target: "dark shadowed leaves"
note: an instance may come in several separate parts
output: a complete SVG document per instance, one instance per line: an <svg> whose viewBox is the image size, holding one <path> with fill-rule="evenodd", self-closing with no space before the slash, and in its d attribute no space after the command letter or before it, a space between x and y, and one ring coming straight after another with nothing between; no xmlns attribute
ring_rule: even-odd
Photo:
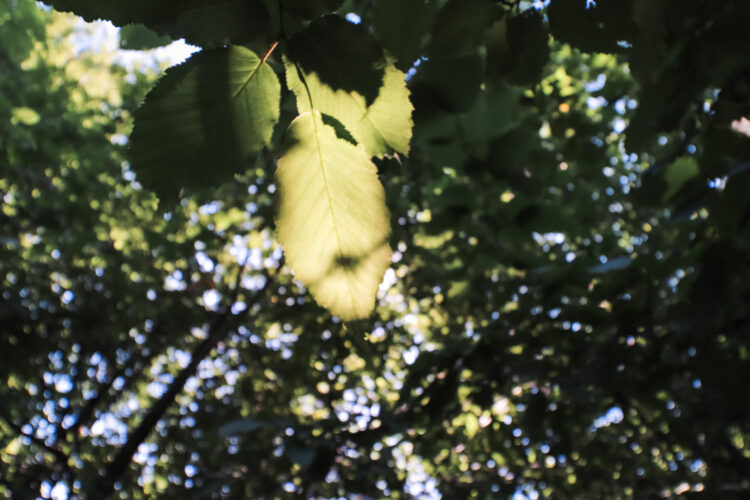
<svg viewBox="0 0 750 500"><path fill-rule="evenodd" d="M397 60L396 66L403 71L408 70L419 56L423 42L430 31L434 22L437 9L437 2L433 0L381 0L376 3L374 17L374 24L376 32L385 47Z"/></svg>
<svg viewBox="0 0 750 500"><path fill-rule="evenodd" d="M306 28L293 36L288 42L288 56L307 73L315 73L322 82L336 90L360 93L370 104L378 95L385 72L385 60L382 48L378 40L363 27L349 22L340 16L330 15L312 21Z"/></svg>
<svg viewBox="0 0 750 500"><path fill-rule="evenodd" d="M161 36L152 30L141 24L129 24L121 28L120 33L120 48L127 50L148 50L169 44L171 42L171 38L167 36Z"/></svg>
<svg viewBox="0 0 750 500"><path fill-rule="evenodd" d="M500 12L495 3L490 0L449 0L438 13L433 30L433 36L429 49L430 57L453 57L470 54L478 47L484 38L484 32L498 16Z"/></svg>
<svg viewBox="0 0 750 500"><path fill-rule="evenodd" d="M428 97L432 99L442 108L451 112L462 112L470 108L478 95L483 78L483 67L481 58L476 54L451 58L432 58L421 65L414 83L414 92L420 91L426 93L421 97Z"/></svg>
<svg viewBox="0 0 750 500"><path fill-rule="evenodd" d="M536 11L526 11L519 15L497 21L486 33L487 60L486 64L488 78L503 78L512 83L523 85L536 82L540 79L543 68L549 58L549 35L541 14Z"/></svg>
<svg viewBox="0 0 750 500"><path fill-rule="evenodd" d="M88 21L103 19L109 20L119 27L133 23L141 23L161 34L165 34L175 39L184 38L191 43L203 46L212 46L235 42L247 42L257 37L266 30L268 21L268 12L262 3L256 0L183 0L112 0L108 1L88 0L52 0L48 3L58 10L73 12Z"/></svg>
<svg viewBox="0 0 750 500"><path fill-rule="evenodd" d="M557 40L567 43L583 51L590 52L620 52L626 50L630 44L635 30L635 25L632 19L632 0L599 0L595 2L584 0L552 0L548 10L550 28L553 35Z"/></svg>

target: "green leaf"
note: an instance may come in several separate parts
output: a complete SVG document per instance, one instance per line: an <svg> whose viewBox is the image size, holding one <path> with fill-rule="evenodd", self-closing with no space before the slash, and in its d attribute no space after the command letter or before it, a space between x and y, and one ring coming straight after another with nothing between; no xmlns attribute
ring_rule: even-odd
<svg viewBox="0 0 750 500"><path fill-rule="evenodd" d="M152 30L141 24L129 24L121 28L120 33L120 48L127 50L148 50L167 45L171 42L171 38L167 36L161 36Z"/></svg>
<svg viewBox="0 0 750 500"><path fill-rule="evenodd" d="M159 33L168 35L174 39L184 38L191 43L204 46L222 45L231 42L237 43L250 41L266 31L269 16L265 6L256 0L73 0L51 0L47 2L57 10L73 12L90 22L99 19L106 19L118 26L122 26L133 23L140 23Z"/></svg>
<svg viewBox="0 0 750 500"><path fill-rule="evenodd" d="M288 57L299 65L305 73L315 73L320 81L334 89L357 93L365 97L369 104L377 98L385 73L385 60L382 48L378 40L363 27L349 22L340 16L329 15L314 20L303 30L294 35L288 42Z"/></svg>
<svg viewBox="0 0 750 500"><path fill-rule="evenodd" d="M176 197L182 187L204 187L215 186L246 168L250 159L270 143L273 129L279 118L280 85L274 70L248 49L231 46L225 49L201 52L182 65L170 69L148 95L144 104L135 112L135 126L131 139L133 168L142 184L156 191L162 199Z"/></svg>
<svg viewBox="0 0 750 500"><path fill-rule="evenodd" d="M363 149L337 137L333 128L325 125L319 112L313 111L298 116L289 127L276 174L280 192L279 213L277 223L278 238L285 251L287 262L319 303L344 320L349 320L368 317L373 307L378 286L389 263L391 252L387 242L390 231L388 210L385 204L383 188L377 177L377 169Z"/></svg>
<svg viewBox="0 0 750 500"><path fill-rule="evenodd" d="M461 117L461 122L467 143L471 144L471 150L474 157L485 159L488 153L491 140L496 138L507 132L514 125L513 118L517 112L518 104L518 97L514 88L506 84L500 83L493 86L488 86L481 93L470 110Z"/></svg>
<svg viewBox="0 0 750 500"><path fill-rule="evenodd" d="M391 64L387 66L383 84L376 99L368 106L365 97L354 91L335 90L322 82L315 74L303 72L305 83L301 80L297 69L292 62L286 61L287 86L297 95L297 105L300 113L309 112L312 107L340 121L357 141L361 144L370 155L380 157L394 151L408 156L413 124L411 115L412 107L405 81L405 75Z"/></svg>
<svg viewBox="0 0 750 500"><path fill-rule="evenodd" d="M32 126L37 124L40 120L40 115L35 110L28 107L20 107L12 109L12 113L11 122L13 124L20 123L28 126Z"/></svg>
<svg viewBox="0 0 750 500"><path fill-rule="evenodd" d="M490 0L449 0L439 11L433 30L433 35L430 50L431 57L453 57L471 54L480 45L484 38L484 33L497 17L501 10Z"/></svg>
<svg viewBox="0 0 750 500"><path fill-rule="evenodd" d="M308 19L328 13L332 12L338 8L343 2L343 0L283 0L284 8L291 14L298 18L304 19Z"/></svg>
<svg viewBox="0 0 750 500"><path fill-rule="evenodd" d="M437 2L429 0L379 0L375 5L374 17L373 21L376 32L385 47L397 60L396 66L403 71L410 69L420 54L423 40L431 31L437 12Z"/></svg>

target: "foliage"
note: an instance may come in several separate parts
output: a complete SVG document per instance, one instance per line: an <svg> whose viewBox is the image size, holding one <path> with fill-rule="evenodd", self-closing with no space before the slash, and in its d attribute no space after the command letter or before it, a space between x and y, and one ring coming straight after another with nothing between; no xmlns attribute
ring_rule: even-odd
<svg viewBox="0 0 750 500"><path fill-rule="evenodd" d="M141 29L135 47L182 36L205 49L155 82L152 74L115 64L113 52L73 54L78 29L72 17L39 9L29 0L6 0L0 15L0 191L3 197L0 230L0 365L7 384L0 389L0 495L15 499L64 493L81 498L284 498L379 497L510 498L523 492L545 498L746 497L750 486L748 279L750 143L740 121L750 113L750 42L744 34L750 14L748 2L695 0L554 0L547 2L468 0L249 0L133 1L51 0L53 7Z"/></svg>

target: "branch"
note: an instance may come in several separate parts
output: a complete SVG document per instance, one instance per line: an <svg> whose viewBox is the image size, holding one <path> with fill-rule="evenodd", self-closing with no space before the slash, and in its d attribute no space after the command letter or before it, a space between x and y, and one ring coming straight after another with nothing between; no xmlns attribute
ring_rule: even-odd
<svg viewBox="0 0 750 500"><path fill-rule="evenodd" d="M27 433L23 431L22 427L14 423L6 415L0 415L0 419L16 433L31 440L33 444L34 444L41 448L48 453L54 456L56 463L60 465L67 474L72 475L72 470L69 463L70 457L61 449L55 446L47 444L44 440L32 434Z"/></svg>
<svg viewBox="0 0 750 500"><path fill-rule="evenodd" d="M247 258L239 268L228 307L213 323L210 327L208 336L192 351L190 363L182 370L178 374L167 390L154 404L148 411L134 431L130 433L124 445L120 448L111 462L107 465L105 474L96 482L87 496L88 500L104 500L114 492L114 485L126 472L138 448L146 439L182 390L188 379L195 374L200 363L225 336L229 329L228 319L232 316L231 309L236 302L241 288L240 284L247 262ZM252 302L247 305L245 312L250 311L270 283L270 272L265 270L266 284L254 296Z"/></svg>

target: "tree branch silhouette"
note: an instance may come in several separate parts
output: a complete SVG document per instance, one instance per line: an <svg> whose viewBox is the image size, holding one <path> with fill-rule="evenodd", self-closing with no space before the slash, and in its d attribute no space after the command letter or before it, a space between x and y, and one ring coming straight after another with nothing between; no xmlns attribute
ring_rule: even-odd
<svg viewBox="0 0 750 500"><path fill-rule="evenodd" d="M190 363L179 372L164 394L152 405L139 424L128 437L126 442L117 452L105 469L105 473L94 485L86 496L90 500L103 500L109 497L114 491L115 485L127 471L132 459L138 448L146 439L183 389L188 379L196 373L199 364L209 355L211 351L226 335L231 328L230 319L233 315L231 311L232 307L236 302L241 288L241 282L247 263L246 258L238 270L233 290L225 310L216 318L209 328L207 337L192 351ZM266 281L263 287L256 292L244 311L245 315L256 304L271 282L271 270L265 268L264 273ZM272 270L277 270L283 264L280 260L278 267Z"/></svg>

